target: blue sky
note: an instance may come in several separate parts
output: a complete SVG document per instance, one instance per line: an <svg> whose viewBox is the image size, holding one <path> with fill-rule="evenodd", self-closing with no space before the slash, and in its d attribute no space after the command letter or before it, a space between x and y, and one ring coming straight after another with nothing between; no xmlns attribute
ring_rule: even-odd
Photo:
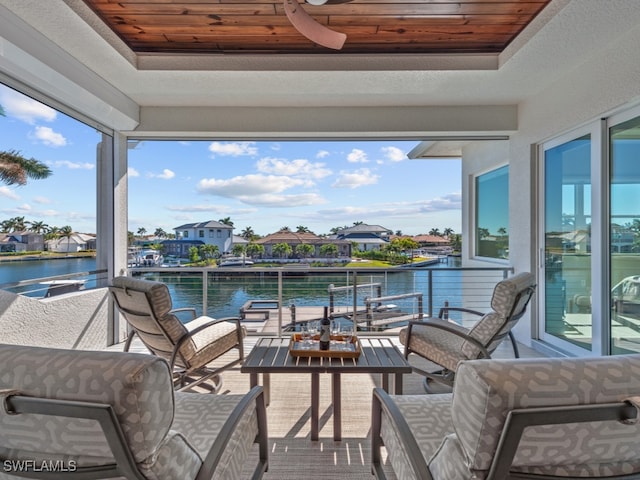
<svg viewBox="0 0 640 480"><path fill-rule="evenodd" d="M294 229L302 225L319 234L328 233L332 227L349 226L358 221L379 225L411 235L426 233L433 228L461 230L460 160L408 160L405 155L419 142L403 141L290 142L286 141L141 141L129 149L129 230L136 232L141 227L152 233L157 227L169 232L181 224L231 217L237 234L249 227L262 236L286 226ZM20 216L60 227L68 224L77 232L95 233L95 151L101 135L93 129L0 85L0 102L7 116L0 118L0 150L18 150L23 155L45 162L54 172L47 180L30 180L26 186L0 186L0 220Z"/></svg>

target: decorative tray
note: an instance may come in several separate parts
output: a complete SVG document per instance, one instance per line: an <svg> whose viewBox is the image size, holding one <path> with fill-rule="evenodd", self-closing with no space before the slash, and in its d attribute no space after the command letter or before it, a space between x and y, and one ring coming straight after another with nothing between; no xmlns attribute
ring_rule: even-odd
<svg viewBox="0 0 640 480"><path fill-rule="evenodd" d="M361 344L356 336L352 337L351 342L346 344L344 337L331 335L332 341L329 350L319 350L319 335L314 336L311 344L307 347L302 343L302 339L300 333L294 333L291 337L289 347L289 351L292 356L299 357L314 357L337 358L358 358L361 353Z"/></svg>

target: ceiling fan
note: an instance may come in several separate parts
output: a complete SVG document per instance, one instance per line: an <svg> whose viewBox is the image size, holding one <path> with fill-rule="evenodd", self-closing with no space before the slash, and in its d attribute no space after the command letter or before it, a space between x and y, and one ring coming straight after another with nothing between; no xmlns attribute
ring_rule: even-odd
<svg viewBox="0 0 640 480"><path fill-rule="evenodd" d="M293 26L304 36L315 43L332 49L339 50L343 47L347 37L346 34L332 30L318 22L305 11L297 0L283 0L285 13ZM335 4L346 3L352 0L304 0L310 4L316 6L327 4Z"/></svg>

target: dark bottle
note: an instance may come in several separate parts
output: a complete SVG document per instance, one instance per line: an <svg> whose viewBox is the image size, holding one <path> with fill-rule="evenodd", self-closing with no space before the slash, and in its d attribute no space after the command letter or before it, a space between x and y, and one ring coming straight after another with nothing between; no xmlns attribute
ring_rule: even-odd
<svg viewBox="0 0 640 480"><path fill-rule="evenodd" d="M331 325L330 321L328 317L328 307L324 306L324 314L322 319L320 323L320 333L319 350L329 350L330 346L330 341Z"/></svg>

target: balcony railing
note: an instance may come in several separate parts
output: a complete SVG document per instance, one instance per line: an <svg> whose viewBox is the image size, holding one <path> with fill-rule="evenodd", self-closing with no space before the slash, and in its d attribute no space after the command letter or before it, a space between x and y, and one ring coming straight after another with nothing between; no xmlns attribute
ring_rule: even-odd
<svg viewBox="0 0 640 480"><path fill-rule="evenodd" d="M13 293L36 298L47 298L67 293L70 293L82 290L87 290L106 286L108 281L107 270L103 269L99 270L92 270L32 279L0 284L0 290L5 290Z"/></svg>
<svg viewBox="0 0 640 480"><path fill-rule="evenodd" d="M324 306L328 306L333 317L342 322L353 323L354 317L361 332L393 329L405 324L408 319L436 315L445 302L481 311L487 311L494 285L512 272L512 267L477 268L429 267L401 268L297 268L289 266L280 268L193 268L189 267L135 268L129 272L132 276L165 282L170 290L175 308L188 306L195 307L199 315L208 315L214 317L241 316L250 333L279 335L288 330L295 329L301 323L321 319ZM453 319L463 324L468 319L461 317Z"/></svg>

